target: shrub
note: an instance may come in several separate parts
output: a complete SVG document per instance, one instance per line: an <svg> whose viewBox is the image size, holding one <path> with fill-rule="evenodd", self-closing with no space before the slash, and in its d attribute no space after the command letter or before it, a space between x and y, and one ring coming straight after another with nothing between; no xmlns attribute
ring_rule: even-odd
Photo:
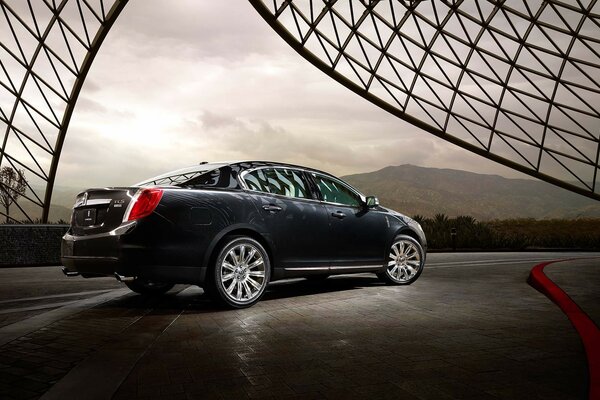
<svg viewBox="0 0 600 400"><path fill-rule="evenodd" d="M449 249L453 247L451 232L452 228L456 229L456 248L464 250L472 249L493 250L522 250L528 248L600 249L600 219L558 220L545 220L521 219L486 221L481 222L470 216L460 216L452 218L442 214L438 214L432 218L428 218L418 215L413 218L422 225L428 240L428 248L433 249Z"/></svg>

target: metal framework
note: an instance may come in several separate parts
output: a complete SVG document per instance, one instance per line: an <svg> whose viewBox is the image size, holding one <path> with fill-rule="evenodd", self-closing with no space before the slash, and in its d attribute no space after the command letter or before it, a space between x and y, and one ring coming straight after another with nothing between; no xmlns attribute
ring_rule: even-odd
<svg viewBox="0 0 600 400"><path fill-rule="evenodd" d="M600 8L596 0L492 1L461 0L421 1L395 0L249 0L260 14L286 42L305 58L334 79L388 112L456 145L530 175L592 198L600 199L599 153L600 149ZM0 166L7 165L26 172L29 183L26 193L14 206L18 210L11 218L47 221L54 182L62 147L73 110L91 64L109 30L128 0L0 0Z"/></svg>
<svg viewBox="0 0 600 400"><path fill-rule="evenodd" d="M0 144L0 166L8 165L17 170L24 170L28 180L27 192L14 205L23 218L10 218L47 221L54 182L61 151L71 116L81 89L93 60L112 25L128 0L0 0Z"/></svg>
<svg viewBox="0 0 600 400"><path fill-rule="evenodd" d="M557 1L450 0L434 1L382 0L250 0L253 6L278 34L301 55L328 75L376 105L430 133L480 155L535 177L592 198L600 199L599 153L600 149L600 7L595 0Z"/></svg>

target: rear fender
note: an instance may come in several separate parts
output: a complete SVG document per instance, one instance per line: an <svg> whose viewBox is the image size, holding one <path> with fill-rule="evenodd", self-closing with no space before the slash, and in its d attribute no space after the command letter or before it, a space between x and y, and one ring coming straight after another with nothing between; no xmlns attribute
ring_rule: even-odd
<svg viewBox="0 0 600 400"><path fill-rule="evenodd" d="M267 245L265 250L269 253L271 259L270 261L272 266L276 265L276 258L274 250L274 245L273 241L270 235L266 233L260 233L256 228L256 226L248 224L235 224L229 226L218 233L210 243L205 254L202 265L204 267L210 267L212 259L220 244L223 238L229 235L234 235L239 232L240 235L244 235L244 233L250 233L250 237L257 237L262 239L261 241Z"/></svg>

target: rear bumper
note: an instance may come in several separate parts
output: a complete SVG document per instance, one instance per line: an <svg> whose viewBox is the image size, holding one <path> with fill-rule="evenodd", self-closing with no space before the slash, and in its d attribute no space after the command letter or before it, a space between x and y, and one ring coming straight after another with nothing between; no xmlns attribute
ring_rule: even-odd
<svg viewBox="0 0 600 400"><path fill-rule="evenodd" d="M75 236L69 232L63 236L61 244L61 259L65 274L76 273L86 278L108 276L114 277L116 273L123 277L139 277L159 282L199 284L204 282L206 268L196 265L174 265L165 263L164 260L176 260L177 257L169 256L169 250L156 244L146 245L141 244L130 232L135 228L135 223L128 226L122 226L110 232L86 236Z"/></svg>
<svg viewBox="0 0 600 400"><path fill-rule="evenodd" d="M137 275L136 271L124 267L118 258L110 257L78 256L63 256L61 259L62 263L66 270L66 272L76 272L86 277L96 276L112 276L116 273L125 276L132 276Z"/></svg>

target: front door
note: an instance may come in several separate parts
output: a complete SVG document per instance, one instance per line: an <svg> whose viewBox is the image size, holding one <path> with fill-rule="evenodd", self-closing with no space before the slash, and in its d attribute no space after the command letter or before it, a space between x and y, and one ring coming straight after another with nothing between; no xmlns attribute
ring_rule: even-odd
<svg viewBox="0 0 600 400"><path fill-rule="evenodd" d="M386 235L386 217L376 210L367 208L360 196L341 181L319 174L311 173L313 179L321 194L323 202L327 212L330 223L329 255L332 269L338 269L344 267L368 268L382 266L385 259Z"/></svg>

